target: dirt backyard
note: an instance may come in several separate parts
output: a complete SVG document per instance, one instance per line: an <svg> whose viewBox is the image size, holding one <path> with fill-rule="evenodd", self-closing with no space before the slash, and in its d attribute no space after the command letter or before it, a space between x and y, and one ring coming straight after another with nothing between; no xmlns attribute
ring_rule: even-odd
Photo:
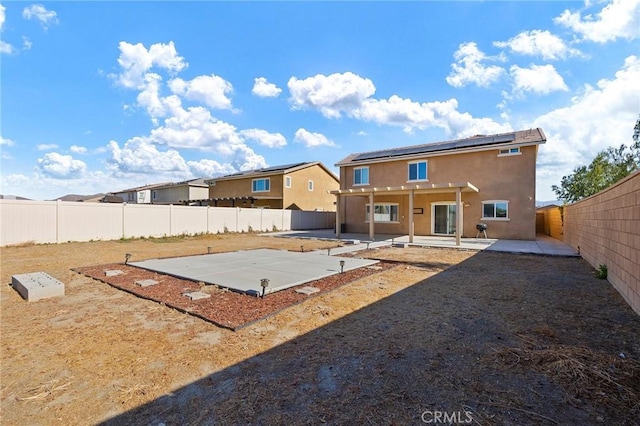
<svg viewBox="0 0 640 426"><path fill-rule="evenodd" d="M126 252L136 260L258 248L309 250L336 247L336 242L228 234L194 237L9 247L1 248L0 329L0 424L5 425L166 424L436 424L447 418L453 424L505 425L540 424L640 424L640 319L606 281L595 278L592 269L583 259L422 248L391 248L359 252L357 256L384 260L389 267L361 276L344 274L352 280L234 332L150 300L146 300L70 270L76 268L124 262ZM65 297L27 303L9 285L12 274L43 271L67 284Z"/></svg>

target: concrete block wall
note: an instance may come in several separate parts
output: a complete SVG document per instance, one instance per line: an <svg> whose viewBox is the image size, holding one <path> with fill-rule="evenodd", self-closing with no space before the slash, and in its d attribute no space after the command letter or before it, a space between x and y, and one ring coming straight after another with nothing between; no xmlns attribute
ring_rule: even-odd
<svg viewBox="0 0 640 426"><path fill-rule="evenodd" d="M564 207L564 241L580 252L581 256L597 269L602 264L607 266L609 282L615 287L634 310L640 315L640 170L599 193L573 204Z"/></svg>

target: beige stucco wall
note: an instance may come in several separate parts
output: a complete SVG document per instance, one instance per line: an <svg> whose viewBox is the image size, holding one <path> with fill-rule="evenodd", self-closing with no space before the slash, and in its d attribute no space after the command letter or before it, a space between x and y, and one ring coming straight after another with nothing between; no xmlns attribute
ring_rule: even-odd
<svg viewBox="0 0 640 426"><path fill-rule="evenodd" d="M498 149L471 153L427 157L369 164L369 185L364 187L380 187L408 185L408 162L413 161L428 160L428 184L437 184L469 182L479 189L479 193L471 192L462 192L464 228L463 237L476 237L476 224L482 222L488 225L488 238L518 239L535 240L535 167L537 150L536 146L521 147L521 155L498 156ZM455 193L441 193L425 195L415 195L414 208L423 208L424 214L414 216L415 235L431 235L432 202L443 201L455 201ZM342 223L346 223L347 232L368 232L368 225L364 220L367 197L348 196L343 198ZM376 195L374 202L398 202L400 209L398 224L376 224L376 232L385 233L407 233L409 228L408 219L408 195ZM489 200L509 200L509 221L482 219L482 201ZM353 186L353 166L341 167L341 189L359 188L364 186Z"/></svg>
<svg viewBox="0 0 640 426"><path fill-rule="evenodd" d="M333 178L319 165L315 165L284 175L291 177L291 188L284 188L284 200L283 204L284 208L289 209L312 211L316 210L323 211L335 211L335 196L327 192L339 189L339 184L338 180ZM313 180L313 191L308 191L308 181Z"/></svg>
<svg viewBox="0 0 640 426"><path fill-rule="evenodd" d="M188 200L203 199L208 198L208 193L209 191L207 187L194 187L186 185L178 185L169 187L159 188L152 191L152 197L155 190L156 197L152 199L152 204L175 204L181 201Z"/></svg>
<svg viewBox="0 0 640 426"><path fill-rule="evenodd" d="M547 207L539 208L536 212L536 231L550 236L563 241L563 231L562 208L557 206L549 206Z"/></svg>
<svg viewBox="0 0 640 426"><path fill-rule="evenodd" d="M640 315L640 171L639 171L595 195L570 205L564 207L564 241L579 251L582 257L597 269L601 265L606 265L608 270L608 279L635 311Z"/></svg>
<svg viewBox="0 0 640 426"><path fill-rule="evenodd" d="M254 202L254 207L280 208L311 211L319 209L326 211L335 211L335 197L327 192L338 189L339 185L338 181L330 176L321 166L315 165L284 175L280 174L265 176L270 178L270 191L252 193L252 181L256 177L249 177L242 179L225 180L217 181L215 185L209 188L209 198L242 197L254 197L261 198ZM292 180L292 188L284 188L284 176L290 176ZM216 204L220 207L232 205L231 201L220 201ZM314 180L314 191L308 191L308 180Z"/></svg>

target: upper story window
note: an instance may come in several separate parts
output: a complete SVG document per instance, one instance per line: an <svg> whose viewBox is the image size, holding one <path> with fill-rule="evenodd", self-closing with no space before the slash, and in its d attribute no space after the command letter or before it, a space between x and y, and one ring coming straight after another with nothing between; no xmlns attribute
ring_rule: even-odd
<svg viewBox="0 0 640 426"><path fill-rule="evenodd" d="M313 180L309 180L308 183L308 191L313 191L314 189L314 184Z"/></svg>
<svg viewBox="0 0 640 426"><path fill-rule="evenodd" d="M270 179L268 178L265 178L261 179L253 179L252 182L252 192L266 192L270 191Z"/></svg>
<svg viewBox="0 0 640 426"><path fill-rule="evenodd" d="M412 162L408 164L408 181L424 181L428 180L428 175L427 173L428 169L427 165L427 161L419 161L417 162Z"/></svg>
<svg viewBox="0 0 640 426"><path fill-rule="evenodd" d="M509 202L504 200L492 200L488 201L482 201L482 219L508 219L508 206Z"/></svg>
<svg viewBox="0 0 640 426"><path fill-rule="evenodd" d="M499 156L516 155L521 154L520 147L517 147L513 148L499 149Z"/></svg>
<svg viewBox="0 0 640 426"><path fill-rule="evenodd" d="M292 184L292 178L289 176L285 176L285 188L291 188Z"/></svg>
<svg viewBox="0 0 640 426"><path fill-rule="evenodd" d="M359 168L354 168L354 185L368 185L369 183L369 167L357 167Z"/></svg>

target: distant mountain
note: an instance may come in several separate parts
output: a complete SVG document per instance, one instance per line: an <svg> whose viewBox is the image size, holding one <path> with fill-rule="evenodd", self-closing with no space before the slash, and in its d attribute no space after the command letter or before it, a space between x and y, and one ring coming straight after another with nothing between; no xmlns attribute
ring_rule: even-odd
<svg viewBox="0 0 640 426"><path fill-rule="evenodd" d="M0 199L13 200L31 200L31 199L19 196L11 195L1 195L0 193Z"/></svg>

